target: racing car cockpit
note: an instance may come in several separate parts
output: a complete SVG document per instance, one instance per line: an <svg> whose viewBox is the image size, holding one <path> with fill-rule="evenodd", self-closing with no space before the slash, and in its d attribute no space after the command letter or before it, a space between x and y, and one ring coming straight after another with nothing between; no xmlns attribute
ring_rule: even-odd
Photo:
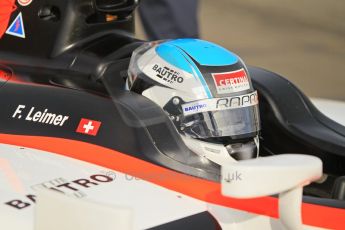
<svg viewBox="0 0 345 230"><path fill-rule="evenodd" d="M221 164L253 158L292 153L316 156L322 160L324 173L321 179L305 187L303 201L332 207L345 208L345 127L322 114L302 92L288 80L278 74L256 67L248 66L236 55L214 44L199 40L187 39L153 42L140 41L134 37L134 22L132 13L139 1L68 0L64 1L46 0L35 0L30 7L22 9L27 24L36 26L26 26L27 38L20 43L8 36L0 37L0 97L9 99L0 101L0 134L54 137L90 143L121 152L133 157L170 170L217 183L221 180ZM44 124L32 127L30 123L12 116L19 104L34 107L49 105L62 114L69 114L70 121L58 128ZM103 123L97 136L81 135L76 130L80 117L95 117ZM201 56L201 48L213 50L208 56Z"/></svg>

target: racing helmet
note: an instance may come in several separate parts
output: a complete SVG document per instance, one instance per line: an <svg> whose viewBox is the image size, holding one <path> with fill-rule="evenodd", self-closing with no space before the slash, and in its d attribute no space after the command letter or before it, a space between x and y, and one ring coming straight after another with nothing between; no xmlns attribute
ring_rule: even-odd
<svg viewBox="0 0 345 230"><path fill-rule="evenodd" d="M243 61L235 54L222 47L210 42L197 39L177 39L173 40L152 42L146 43L133 52L128 71L128 77L126 86L128 90L141 94L151 100L163 109L173 123L185 144L191 151L220 165L239 160L257 157L259 149L258 137L260 129L260 123L257 92L253 88L249 73Z"/></svg>

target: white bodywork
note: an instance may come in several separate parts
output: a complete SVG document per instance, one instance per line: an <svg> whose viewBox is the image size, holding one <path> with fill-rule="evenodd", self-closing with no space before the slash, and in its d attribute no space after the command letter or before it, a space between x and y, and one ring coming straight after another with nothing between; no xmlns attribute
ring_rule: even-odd
<svg viewBox="0 0 345 230"><path fill-rule="evenodd" d="M0 229L26 230L33 229L33 217L35 204L25 196L31 194L36 194L38 189L46 187L52 187L56 188L59 184L69 182L70 186L78 190L77 192L63 186L58 189L70 196L115 206L126 207L133 209L134 221L134 229L143 229L155 226L208 210L204 203L178 193L125 174L87 163L77 160L42 151L14 146L1 144L0 149L0 166L1 170L0 179ZM4 204L9 201L18 199L31 205L20 210ZM103 174L114 179L113 181L103 183L90 179L91 175ZM72 182L79 179L87 179L98 184L97 186L90 184L89 189ZM63 221L59 217L54 215L55 222Z"/></svg>
<svg viewBox="0 0 345 230"><path fill-rule="evenodd" d="M0 229L23 230L34 230L34 216L36 204L26 196L36 194L39 189L58 186L66 182L78 191L72 190L66 187L57 188L70 197L77 199L90 201L116 209L125 208L132 209L133 229L144 229L166 223L208 210L215 216L226 229L246 229L250 226L255 226L259 223L265 229L278 229L274 226L281 226L278 220L254 214L204 202L164 188L146 181L141 180L135 177L77 160L42 151L10 145L0 144L1 153L0 168L1 168L0 181L1 186L0 193ZM20 200L30 205L20 210L4 204L12 200ZM49 212L54 225L63 224L64 220L52 208ZM91 176L100 174L113 178L113 181L101 183L91 179ZM79 179L86 179L99 185L89 184L89 189L72 182ZM224 216L230 216L234 219L227 218L223 220ZM99 221L99 226L107 223ZM117 221L115 216L112 221ZM80 206L85 207L81 202Z"/></svg>
<svg viewBox="0 0 345 230"><path fill-rule="evenodd" d="M272 195L279 194L279 213L281 223L288 229L294 229L296 230L303 229L301 213L302 191L303 187L318 179L322 176L322 161L318 158L313 156L292 154L284 154L275 156L263 157L256 159L252 159L236 162L222 167L222 193L226 196L240 198L253 198Z"/></svg>

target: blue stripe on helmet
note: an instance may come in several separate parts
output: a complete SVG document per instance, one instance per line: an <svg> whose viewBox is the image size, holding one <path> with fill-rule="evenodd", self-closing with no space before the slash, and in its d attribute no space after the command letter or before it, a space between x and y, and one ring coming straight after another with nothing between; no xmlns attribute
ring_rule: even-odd
<svg viewBox="0 0 345 230"><path fill-rule="evenodd" d="M178 47L173 45L168 43L170 42L166 42L156 47L156 52L159 56L170 64L191 74L195 77L195 73L202 84L208 98L212 98L212 94L203 76L198 68L194 62L185 52L185 51Z"/></svg>
<svg viewBox="0 0 345 230"><path fill-rule="evenodd" d="M199 65L208 66L219 66L232 65L238 62L239 59L237 55L224 48L220 46L210 42L197 39L175 39L177 40L172 40L162 44L163 45L172 45L178 47L193 58Z"/></svg>
<svg viewBox="0 0 345 230"><path fill-rule="evenodd" d="M192 66L198 77L203 86L204 89L206 93L208 98L213 98L212 94L207 84L205 79L201 73L199 69L191 59L189 56L184 53L182 53L184 57L188 60L189 64ZM194 77L194 74L193 75Z"/></svg>
<svg viewBox="0 0 345 230"><path fill-rule="evenodd" d="M189 63L184 56L180 49L179 49L175 46L164 43L156 47L156 53L163 59L170 64L189 73L193 74L192 66Z"/></svg>

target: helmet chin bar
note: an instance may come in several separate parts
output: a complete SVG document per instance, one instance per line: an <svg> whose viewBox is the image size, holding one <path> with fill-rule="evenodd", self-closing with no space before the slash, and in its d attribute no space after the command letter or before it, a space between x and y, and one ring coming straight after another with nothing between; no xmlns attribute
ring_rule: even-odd
<svg viewBox="0 0 345 230"><path fill-rule="evenodd" d="M257 136L252 139L254 140L244 143L238 143L226 145L225 147L230 155L230 156L236 160L245 160L254 158L258 157L259 151L259 143L258 136Z"/></svg>
<svg viewBox="0 0 345 230"><path fill-rule="evenodd" d="M232 144L225 146L222 144L206 142L199 139L195 139L191 137L185 135L181 135L182 139L188 148L196 154L213 162L219 165L225 165L236 162L238 160L242 160L254 158L258 157L259 146L258 137L254 137L254 140L246 143L242 143Z"/></svg>
<svg viewBox="0 0 345 230"><path fill-rule="evenodd" d="M180 104L185 102L180 98L178 98L180 103L177 104L172 102L178 97L173 97L163 108L168 114L170 119L174 124L176 129L179 133L187 147L193 152L202 158L205 158L219 165L224 165L235 162L239 160L245 160L254 158L258 157L259 151L259 140L258 136L253 137L253 139L249 141L243 142L239 141L235 143L228 144L226 145L222 143L214 143L190 136L182 131L180 128L181 126L180 119L176 119L181 116Z"/></svg>

